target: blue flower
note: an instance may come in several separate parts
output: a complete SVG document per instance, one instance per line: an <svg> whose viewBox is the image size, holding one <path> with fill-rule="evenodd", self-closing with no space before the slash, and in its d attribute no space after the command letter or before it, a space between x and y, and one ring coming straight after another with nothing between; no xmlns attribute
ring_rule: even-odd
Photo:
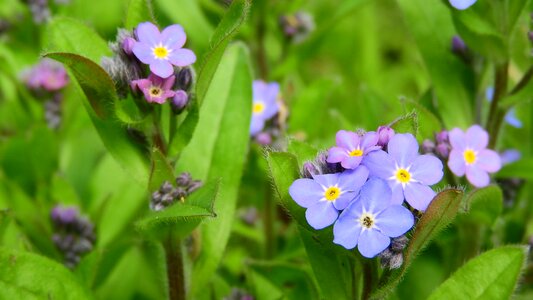
<svg viewBox="0 0 533 300"><path fill-rule="evenodd" d="M279 84L275 82L267 83L261 80L255 80L253 83L253 95L252 118L250 126L250 133L253 137L262 130L266 121L273 117L279 111L279 106L277 102L277 97L280 90Z"/></svg>
<svg viewBox="0 0 533 300"><path fill-rule="evenodd" d="M351 131L339 130L336 135L336 146L329 149L328 153L327 162L332 163L341 163L342 167L346 169L354 169L359 166L365 156L371 152L380 149L381 147L377 145L380 136L375 132L367 132L363 136Z"/></svg>
<svg viewBox="0 0 533 300"><path fill-rule="evenodd" d="M313 180L305 178L296 180L289 188L289 193L296 203L306 209L306 218L309 224L315 229L322 229L334 223L338 216L340 210L345 209L356 196L360 189L367 180L369 172L366 167L361 166L354 170L349 170L339 173L313 176Z"/></svg>
<svg viewBox="0 0 533 300"><path fill-rule="evenodd" d="M338 244L348 249L352 249L357 246L359 251L364 257L371 258L385 250L390 244L390 238L398 237L404 234L414 226L414 217L408 209L401 205L396 205L392 203L392 192L386 181L378 178L371 178L362 188L359 197L346 208L335 223L333 230L334 236L334 243Z"/></svg>
<svg viewBox="0 0 533 300"><path fill-rule="evenodd" d="M467 9L468 8L477 2L477 0L449 0L450 4L455 8L461 10Z"/></svg>

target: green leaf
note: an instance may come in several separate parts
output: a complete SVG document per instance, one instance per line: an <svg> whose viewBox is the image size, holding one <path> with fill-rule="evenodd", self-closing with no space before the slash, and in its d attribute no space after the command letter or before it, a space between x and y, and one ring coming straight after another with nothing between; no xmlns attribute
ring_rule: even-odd
<svg viewBox="0 0 533 300"><path fill-rule="evenodd" d="M77 20L64 17L56 17L49 22L46 32L44 45L47 52L71 52L88 58L94 62L99 63L103 56L110 56L111 52L105 41L93 30Z"/></svg>
<svg viewBox="0 0 533 300"><path fill-rule="evenodd" d="M111 79L103 69L93 62L88 59L78 55L70 53L50 53L45 56L52 58L61 62L70 69L71 73L77 80L85 96L81 99L86 109L104 144L113 157L118 161L121 166L131 172L131 175L140 182L146 184L148 177L148 161L147 146L142 144L140 140L136 138L135 133L131 131L118 120L115 115L115 107L114 103L118 101L115 88Z"/></svg>
<svg viewBox="0 0 533 300"><path fill-rule="evenodd" d="M251 0L237 0L232 2L230 7L212 35L210 41L210 48L208 52L201 62L201 66L198 73L196 88L196 93L200 106L203 102L209 87L227 46L231 39L238 31L241 26L245 21L250 11L251 4ZM190 3L194 1L186 1Z"/></svg>
<svg viewBox="0 0 533 300"><path fill-rule="evenodd" d="M453 189L449 189L440 193L434 198L429 206L418 222L405 252L404 253L404 261L400 269L393 272L386 282L380 283L379 289L372 294L372 299L377 299L384 298L391 293L402 279L411 264L418 254L444 229L451 224L458 212L463 195L462 190Z"/></svg>
<svg viewBox="0 0 533 300"><path fill-rule="evenodd" d="M414 135L416 137L418 133L418 127L419 129L418 122L418 114L414 111L410 113L393 121L388 125L397 133L410 133Z"/></svg>
<svg viewBox="0 0 533 300"><path fill-rule="evenodd" d="M288 148L288 152L292 153L293 154L298 158L299 166L302 166L304 162L309 161L313 161L316 157L319 152L318 149L307 143L299 141L294 139L290 139L289 142Z"/></svg>
<svg viewBox="0 0 533 300"><path fill-rule="evenodd" d="M148 189L150 193L151 192L158 190L162 184L166 181L174 185L175 178L172 166L168 162L165 156L157 149L152 150L152 159L150 176Z"/></svg>
<svg viewBox="0 0 533 300"><path fill-rule="evenodd" d="M501 190L497 185L492 185L487 187L475 190L468 195L466 199L466 204L468 209L468 213L465 217L466 219L489 226L493 225L496 220L501 213L503 208L503 195Z"/></svg>
<svg viewBox="0 0 533 300"><path fill-rule="evenodd" d="M471 100L475 98L472 93L474 84L473 80L474 76L470 69L450 51L450 43L455 31L448 9L443 1L434 2L423 0L399 0L398 3L404 15L406 23L410 30L419 49L434 87L438 103L438 107L446 127L466 127L472 125L472 117Z"/></svg>
<svg viewBox="0 0 533 300"><path fill-rule="evenodd" d="M148 21L153 23L157 24L154 17L153 13L152 4L151 0L130 0L127 8L125 20L124 25L126 29L131 30L139 24L139 23Z"/></svg>
<svg viewBox="0 0 533 300"><path fill-rule="evenodd" d="M81 284L68 269L56 262L41 256L27 252L19 252L3 248L0 248L0 298L5 299L90 299L88 292L83 288Z"/></svg>
<svg viewBox="0 0 533 300"><path fill-rule="evenodd" d="M468 262L456 272L432 293L429 299L433 300L442 299L510 299L517 284L521 270L525 265L529 248L524 246L504 246L486 252Z"/></svg>
<svg viewBox="0 0 533 300"><path fill-rule="evenodd" d="M199 121L189 145L185 148L177 164L177 168L180 172L187 171L192 173L193 178L198 178L205 181L221 178L220 200L215 203L215 210L218 216L215 220L202 225L202 251L193 271L191 293L199 293L216 269L222 257L224 248L228 240L235 210L239 185L242 174L249 142L249 127L251 115L252 85L252 77L248 50L244 44L237 43L228 47L216 71L205 96L204 102L200 109Z"/></svg>
<svg viewBox="0 0 533 300"><path fill-rule="evenodd" d="M497 173L496 177L501 178L520 178L528 180L533 180L533 172L530 170L533 170L533 158L525 158L527 159L522 159L518 161L505 166Z"/></svg>
<svg viewBox="0 0 533 300"><path fill-rule="evenodd" d="M423 106L419 103L411 100L405 101L405 106L407 110L411 110L415 113L418 118L418 123L423 125L418 127L418 136L419 140L430 139L434 139L434 134L442 130L442 125L439 119L429 110Z"/></svg>
<svg viewBox="0 0 533 300"><path fill-rule="evenodd" d="M170 231L178 236L182 238L188 235L192 230L198 226L203 219L216 216L213 210L213 204L218 195L219 187L219 181L214 181L195 191L182 202L178 202L160 211L153 211L135 224L137 230L146 235L152 235L159 238L167 237Z"/></svg>

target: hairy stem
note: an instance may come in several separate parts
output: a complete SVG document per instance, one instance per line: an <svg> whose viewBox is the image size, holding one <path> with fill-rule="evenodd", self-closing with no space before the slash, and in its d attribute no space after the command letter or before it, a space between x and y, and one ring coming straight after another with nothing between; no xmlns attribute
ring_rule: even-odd
<svg viewBox="0 0 533 300"><path fill-rule="evenodd" d="M268 180L266 183L264 203L264 222L265 240L266 238L265 246L266 248L265 255L267 259L271 259L274 255L276 245L275 244L274 223L275 211L276 207L275 206L275 202L273 198L273 194L270 188Z"/></svg>
<svg viewBox="0 0 533 300"><path fill-rule="evenodd" d="M184 275L183 260L182 249L180 240L169 233L168 239L164 242L164 246L166 255L167 272L169 295L169 299L174 300L185 300L186 296Z"/></svg>
<svg viewBox="0 0 533 300"><path fill-rule="evenodd" d="M377 263L376 265L377 260L376 259L372 259L370 260L365 260L363 263L363 286L362 299L370 299L370 296L373 290L377 283Z"/></svg>
<svg viewBox="0 0 533 300"><path fill-rule="evenodd" d="M495 76L494 93L490 108L489 117L487 123L487 127L490 136L490 140L489 147L493 149L497 141L499 132L504 115L503 110L499 106L499 102L505 95L507 91L508 79L508 67L510 63L506 62L502 64L495 67Z"/></svg>

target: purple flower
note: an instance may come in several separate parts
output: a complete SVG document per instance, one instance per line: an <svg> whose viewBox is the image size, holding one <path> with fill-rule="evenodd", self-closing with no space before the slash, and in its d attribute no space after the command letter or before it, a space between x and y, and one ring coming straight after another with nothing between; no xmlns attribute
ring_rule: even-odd
<svg viewBox="0 0 533 300"><path fill-rule="evenodd" d="M450 169L455 175L460 176L465 175L469 182L476 187L483 187L489 184L490 180L488 173L492 173L498 171L501 167L501 160L499 155L493 150L486 149L489 138L488 134L483 128L478 125L473 125L465 132L457 128L455 128L449 132L449 137L452 149L449 156L448 165Z"/></svg>
<svg viewBox="0 0 533 300"><path fill-rule="evenodd" d="M165 79L151 73L147 79L143 79L135 80L131 82L131 86L134 91L138 90L142 91L144 95L146 100L151 103L153 102L161 104L165 103L166 99L175 96L175 92L170 89L174 86L175 79L175 75L171 76Z"/></svg>
<svg viewBox="0 0 533 300"><path fill-rule="evenodd" d="M250 133L253 137L262 130L266 121L273 117L279 111L279 105L276 100L280 90L279 84L275 82L267 83L261 80L255 80L253 83L253 93L252 118L250 128Z"/></svg>
<svg viewBox="0 0 533 300"><path fill-rule="evenodd" d="M51 92L57 91L65 87L68 83L69 79L66 71L61 64L48 58L44 58L35 66L24 75L24 78L28 87L32 89L37 90L42 89Z"/></svg>
<svg viewBox="0 0 533 300"><path fill-rule="evenodd" d="M478 1L476 0L449 0L450 4L455 8L461 10L467 9L475 3Z"/></svg>
<svg viewBox="0 0 533 300"><path fill-rule="evenodd" d="M418 155L419 146L415 138L412 134L397 134L389 141L388 148L388 153L381 150L375 151L369 154L363 163L369 168L371 175L387 180L392 191L392 204L397 205L401 205L404 199L414 208L421 211L425 210L436 194L429 186L437 183L443 178L443 166L441 161L433 155Z"/></svg>
<svg viewBox="0 0 533 300"><path fill-rule="evenodd" d="M311 179L304 178L296 180L289 188L289 193L296 203L306 209L306 219L311 226L316 229L322 229L334 223L338 216L340 210L345 209L356 196L359 190L367 180L369 172L366 167L362 166L354 170L348 170L340 173L321 175L316 175Z"/></svg>
<svg viewBox="0 0 533 300"><path fill-rule="evenodd" d="M509 149L500 153L500 157L502 165L505 165L513 163L521 159L522 155L521 152L516 149Z"/></svg>
<svg viewBox="0 0 533 300"><path fill-rule="evenodd" d="M329 148L327 162L332 163L341 163L342 167L349 169L353 169L359 166L364 157L368 155L371 152L381 148L377 145L379 138L378 134L375 132L368 132L361 136L354 132L341 130L336 133L336 147Z"/></svg>
<svg viewBox="0 0 533 300"><path fill-rule="evenodd" d="M396 205L392 203L392 192L386 181L378 178L371 178L362 188L359 197L346 208L335 223L333 230L334 236L334 243L341 245L347 249L351 249L357 246L359 251L364 257L371 258L383 251L390 245L390 239L401 236L411 229L414 224L414 218L412 214L408 209L401 205Z"/></svg>
<svg viewBox="0 0 533 300"><path fill-rule="evenodd" d="M182 27L176 24L165 28L162 32L153 24L149 22L145 22L138 25L135 31L135 34L138 40L133 46L132 51L139 60L144 63L150 65L150 70L155 74L163 78L166 78L172 75L174 71L172 65L183 67L193 64L196 60L195 54L189 49L182 48L186 41L186 35Z"/></svg>

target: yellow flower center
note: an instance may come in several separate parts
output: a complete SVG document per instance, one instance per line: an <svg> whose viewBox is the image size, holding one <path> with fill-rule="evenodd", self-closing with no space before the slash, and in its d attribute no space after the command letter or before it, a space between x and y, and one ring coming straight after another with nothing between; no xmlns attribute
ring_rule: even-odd
<svg viewBox="0 0 533 300"><path fill-rule="evenodd" d="M403 169L399 169L396 173L395 175L397 180L401 182L402 183L406 183L410 181L411 175L407 170Z"/></svg>
<svg viewBox="0 0 533 300"><path fill-rule="evenodd" d="M361 226L367 229L369 229L373 227L375 223L375 220L373 215L368 213L364 213L359 219L359 221L361 224Z"/></svg>
<svg viewBox="0 0 533 300"><path fill-rule="evenodd" d="M259 114L263 112L265 108L265 105L261 102L256 102L258 103L254 103L253 108L253 113L255 114Z"/></svg>
<svg viewBox="0 0 533 300"><path fill-rule="evenodd" d="M341 192L339 188L335 187L329 187L325 192L324 194L326 199L329 201L333 201L337 199L340 195Z"/></svg>
<svg viewBox="0 0 533 300"><path fill-rule="evenodd" d="M361 156L363 155L363 151L360 149L356 149L352 151L348 154L351 156Z"/></svg>
<svg viewBox="0 0 533 300"><path fill-rule="evenodd" d="M469 149L466 149L463 154L465 162L469 165L475 163L475 162L477 158L476 154L473 150Z"/></svg>
<svg viewBox="0 0 533 300"><path fill-rule="evenodd" d="M153 97L157 97L161 95L162 93L162 92L161 88L157 87L151 87L149 91L149 94Z"/></svg>
<svg viewBox="0 0 533 300"><path fill-rule="evenodd" d="M153 48L153 53L156 58L161 59L166 59L169 54L169 52L167 48L163 46L157 46Z"/></svg>

